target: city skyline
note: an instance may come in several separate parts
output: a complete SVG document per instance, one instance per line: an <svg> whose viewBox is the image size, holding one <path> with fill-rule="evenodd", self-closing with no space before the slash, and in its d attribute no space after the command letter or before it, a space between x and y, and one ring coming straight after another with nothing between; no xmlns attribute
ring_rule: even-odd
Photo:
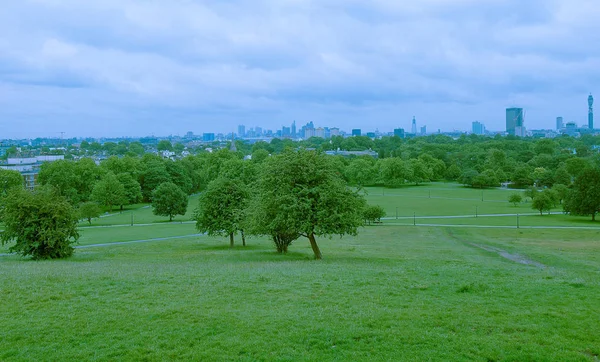
<svg viewBox="0 0 600 362"><path fill-rule="evenodd" d="M533 0L525 3L515 0L483 3L472 0L425 0L416 4L383 0L364 4L329 0L284 2L237 0L221 3L155 1L146 4L133 0L115 1L37 0L5 3L0 18L0 138L57 137L62 131L66 137L116 137L214 132L223 133L236 132L238 124L257 125L274 131L295 121L345 129L392 131L399 128L410 130L412 117L416 116L419 128L426 124L428 133L471 129L472 122L479 121L490 131L505 131L505 108L525 108L527 129L552 129L558 116L582 126L590 123L587 103L583 103L600 79L600 51L591 46L600 27L595 21L600 11L593 0L576 0L568 2Z"/></svg>

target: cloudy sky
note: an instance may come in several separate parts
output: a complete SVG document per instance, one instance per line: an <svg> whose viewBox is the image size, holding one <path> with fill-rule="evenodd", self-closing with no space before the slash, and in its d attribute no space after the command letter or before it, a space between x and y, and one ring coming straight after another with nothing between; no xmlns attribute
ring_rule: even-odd
<svg viewBox="0 0 600 362"><path fill-rule="evenodd" d="M66 131L66 136L133 136L235 131L239 124L277 130L295 120L299 126L311 120L318 126L390 131L398 127L409 128L413 116L430 130L470 130L472 120L480 120L491 130L504 130L506 106L525 107L527 128L552 128L558 115L582 125L587 119L587 95L600 92L600 8L596 0L368 0L213 0L3 0L0 12L0 138L55 137Z"/></svg>

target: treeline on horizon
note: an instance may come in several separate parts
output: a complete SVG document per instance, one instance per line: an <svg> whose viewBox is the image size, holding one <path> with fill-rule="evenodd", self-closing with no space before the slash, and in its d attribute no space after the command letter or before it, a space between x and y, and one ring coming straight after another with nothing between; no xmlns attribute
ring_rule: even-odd
<svg viewBox="0 0 600 362"><path fill-rule="evenodd" d="M578 139L570 137L560 137L553 139L540 139L505 137L462 136L456 140L442 135L406 139L389 137L373 140L365 136L326 139L316 138L298 142L287 139L273 139L270 143L262 142L251 144L238 140L236 153L226 147L210 152L198 148L190 155L174 160L146 152L139 143L98 145L82 145L78 161L71 161L75 151L65 160L42 164L38 179L39 185L52 184L74 204L89 201L94 185L109 174L116 177L125 187L128 197L123 203L151 202L153 192L161 183L172 182L187 194L197 193L228 169L243 169L251 179L268 155L278 154L287 148L303 148L321 151L339 150L354 151L372 150L378 154L378 159L368 156L331 156L339 174L352 186L374 186L397 187L407 184L419 184L432 181L455 181L471 187L496 187L505 182L516 188L525 188L529 186L551 187L555 184L567 185L587 166L600 166L600 155L595 148L600 142L600 137L587 135ZM156 149L181 155L186 148L180 144L172 145L168 140L159 141ZM103 151L111 156L101 161L99 166L88 155ZM251 160L243 160L246 155L252 155Z"/></svg>

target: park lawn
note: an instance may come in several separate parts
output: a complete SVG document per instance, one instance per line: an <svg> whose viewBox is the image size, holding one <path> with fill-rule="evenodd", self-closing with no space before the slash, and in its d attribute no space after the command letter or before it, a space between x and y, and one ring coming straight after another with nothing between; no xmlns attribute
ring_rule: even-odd
<svg viewBox="0 0 600 362"><path fill-rule="evenodd" d="M226 238L194 237L145 243L78 249L72 259L34 262L14 256L0 258L0 295L6 308L0 309L0 360L290 360L525 360L595 361L600 353L600 325L597 310L600 303L598 231L550 231L406 227L380 225L361 229L358 237L319 239L325 260L314 262L307 240L298 240L291 246L289 255L277 255L268 239L251 238L247 247L228 248ZM545 266L525 265L503 257L500 252L485 250L473 244L482 245L531 258ZM89 229L99 243L108 242L116 237Z"/></svg>
<svg viewBox="0 0 600 362"><path fill-rule="evenodd" d="M530 203L523 202L516 207L507 201L508 197L515 191L510 191L498 189L486 189L482 190L462 187L455 184L445 184L436 183L417 186L407 186L397 189L365 188L368 202L382 206L386 212L388 217L395 217L397 212L399 217L413 216L415 213L419 216L465 215L485 214L524 213L532 212Z"/></svg>
<svg viewBox="0 0 600 362"><path fill-rule="evenodd" d="M136 204L125 208L121 213L117 208L111 212L107 212L100 217L101 218L92 219L92 226L115 225L129 225L133 222L135 224L162 223L169 223L169 216L158 216L153 214L151 204ZM174 216L173 221L178 222L191 220L195 209L198 205L198 195L193 195L189 197L187 212L185 215L178 215ZM89 226L88 220L81 220L79 224L81 226Z"/></svg>

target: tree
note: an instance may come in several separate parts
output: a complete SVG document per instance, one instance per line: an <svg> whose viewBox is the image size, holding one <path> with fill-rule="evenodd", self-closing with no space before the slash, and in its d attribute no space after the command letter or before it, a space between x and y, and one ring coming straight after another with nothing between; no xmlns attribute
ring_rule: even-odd
<svg viewBox="0 0 600 362"><path fill-rule="evenodd" d="M172 143L168 140L160 140L157 146L157 150L160 151L172 151L173 149Z"/></svg>
<svg viewBox="0 0 600 362"><path fill-rule="evenodd" d="M82 203L79 207L79 217L83 219L86 219L89 223L91 226L91 219L96 218L100 217L101 211L100 207L99 207L98 203L94 202L84 202L86 203Z"/></svg>
<svg viewBox="0 0 600 362"><path fill-rule="evenodd" d="M532 203L532 209L538 210L540 213L540 215L543 215L543 211L549 211L552 207L554 203L553 198L545 191L537 194Z"/></svg>
<svg viewBox="0 0 600 362"><path fill-rule="evenodd" d="M479 176L479 172L473 169L468 169L470 170L465 170L460 176L458 180L461 184L466 185L473 187L474 186L478 176Z"/></svg>
<svg viewBox="0 0 600 362"><path fill-rule="evenodd" d="M200 195L199 204L194 213L194 218L196 221L196 228L201 232L205 232L212 236L229 236L230 242L230 247L234 247L234 236L236 232L241 231L244 238L244 221L246 214L246 210L249 200L249 192L243 183L238 179L231 179L223 177L219 177L210 183L205 191ZM245 246L245 238L243 242Z"/></svg>
<svg viewBox="0 0 600 362"><path fill-rule="evenodd" d="M23 178L19 172L17 171L0 169L0 221L1 219L1 213L3 208L4 200L10 192L14 189L22 189L24 186L24 182Z"/></svg>
<svg viewBox="0 0 600 362"><path fill-rule="evenodd" d="M592 216L592 221L595 221L596 214L600 211L600 168L594 167L595 168L588 167L581 171L575 180L566 198L563 206L565 211L575 215L585 216L590 215Z"/></svg>
<svg viewBox="0 0 600 362"><path fill-rule="evenodd" d="M377 205L369 205L364 208L363 215L366 224L368 224L380 222L382 217L385 217L386 213L384 209L381 206Z"/></svg>
<svg viewBox="0 0 600 362"><path fill-rule="evenodd" d="M127 173L121 173L117 175L118 181L123 185L124 189L124 193L125 199L127 204L134 204L140 202L142 199L141 187L138 181L135 180L131 174Z"/></svg>
<svg viewBox="0 0 600 362"><path fill-rule="evenodd" d="M178 186L171 182L167 182L160 185L153 191L152 200L153 214L161 216L169 216L169 221L172 221L174 215L185 215L188 204L188 198L185 192L182 191Z"/></svg>
<svg viewBox="0 0 600 362"><path fill-rule="evenodd" d="M74 249L71 245L78 240L79 236L77 231L78 215L65 197L59 195L53 187L40 187L34 191L15 189L10 192L5 201L5 207L2 213L4 224L4 231L0 235L2 245L14 241L15 245L11 246L10 251L15 252L23 256L30 256L34 259L48 259L63 258L71 256Z"/></svg>
<svg viewBox="0 0 600 362"><path fill-rule="evenodd" d="M346 169L346 173L347 177L352 184L358 186L366 186L375 184L377 176L377 170L372 163L367 160L363 158L357 158L352 160Z"/></svg>
<svg viewBox="0 0 600 362"><path fill-rule="evenodd" d="M257 215L254 230L261 234L274 236L283 233L295 234L306 237L309 241L316 259L321 259L322 255L316 240L316 236L355 235L359 226L363 223L363 208L365 204L364 198L356 192L349 190L328 156L319 152L304 150L286 150L282 154L269 158L263 165L261 177L257 187L258 196L252 212Z"/></svg>
<svg viewBox="0 0 600 362"><path fill-rule="evenodd" d="M390 187L398 187L405 184L406 180L412 179L413 175L412 169L409 163L404 161L401 159L396 157L392 157L377 161L380 165L380 176L385 186Z"/></svg>
<svg viewBox="0 0 600 362"><path fill-rule="evenodd" d="M111 212L114 205L121 205L127 202L124 186L119 181L117 177L111 172L109 172L99 181L94 185L91 196L91 199L101 205L107 206Z"/></svg>
<svg viewBox="0 0 600 362"><path fill-rule="evenodd" d="M78 182L75 170L75 163L71 161L60 160L53 162L43 163L40 168L40 171L38 175L38 181L40 185L52 185L60 195L66 197L71 202L75 204L80 202L81 198L77 191L77 184Z"/></svg>
<svg viewBox="0 0 600 362"><path fill-rule="evenodd" d="M410 164L412 171L411 177L408 179L418 185L423 182L429 182L433 176L433 172L423 160L419 159L411 159Z"/></svg>
<svg viewBox="0 0 600 362"><path fill-rule="evenodd" d="M561 205L563 203L563 199L564 201L568 195L569 189L566 185L560 184L555 184L552 188L556 193L558 201Z"/></svg>
<svg viewBox="0 0 600 362"><path fill-rule="evenodd" d="M514 193L509 196L508 201L514 205L516 208L517 204L518 204L522 202L522 197L520 194Z"/></svg>
<svg viewBox="0 0 600 362"><path fill-rule="evenodd" d="M537 196L539 192L535 187L532 186L523 191L524 197L528 197L533 201Z"/></svg>
<svg viewBox="0 0 600 362"><path fill-rule="evenodd" d="M147 169L142 173L140 182L142 190L143 199L146 201L151 201L153 192L160 184L171 181L170 175L167 171L165 164L159 160L152 160L147 163Z"/></svg>
<svg viewBox="0 0 600 362"><path fill-rule="evenodd" d="M24 184L23 178L19 172L11 170L0 169L0 204L4 196L5 198L11 189L15 188L23 188Z"/></svg>

